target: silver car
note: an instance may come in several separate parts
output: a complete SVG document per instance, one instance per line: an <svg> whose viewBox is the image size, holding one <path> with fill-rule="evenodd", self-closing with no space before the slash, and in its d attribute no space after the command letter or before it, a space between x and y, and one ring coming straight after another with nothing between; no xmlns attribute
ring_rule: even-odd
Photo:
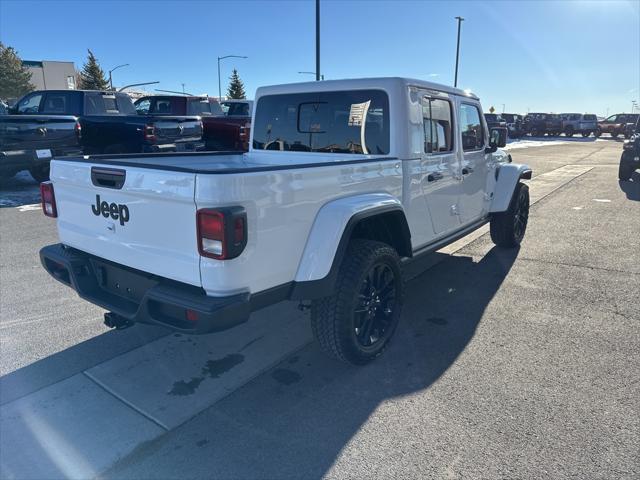
<svg viewBox="0 0 640 480"><path fill-rule="evenodd" d="M571 137L575 134L580 133L585 138L590 136L590 134L595 132L597 128L597 119L596 115L592 114L566 113L561 114L562 122L562 132L564 132L566 137Z"/></svg>

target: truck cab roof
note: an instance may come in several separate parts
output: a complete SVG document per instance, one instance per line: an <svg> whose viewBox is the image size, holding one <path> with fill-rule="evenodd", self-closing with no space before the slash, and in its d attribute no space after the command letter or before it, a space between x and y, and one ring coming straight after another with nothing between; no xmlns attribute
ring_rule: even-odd
<svg viewBox="0 0 640 480"><path fill-rule="evenodd" d="M256 97L256 101L261 96L287 93L288 94L296 93L350 90L369 89L383 89L389 91L411 86L428 89L479 100L477 96L471 92L445 85L422 80L402 77L373 77L369 78L316 81L276 85L257 88Z"/></svg>

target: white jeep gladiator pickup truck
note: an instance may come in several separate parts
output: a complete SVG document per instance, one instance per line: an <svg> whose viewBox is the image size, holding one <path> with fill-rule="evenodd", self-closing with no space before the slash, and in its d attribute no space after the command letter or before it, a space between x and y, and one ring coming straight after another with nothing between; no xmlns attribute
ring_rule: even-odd
<svg viewBox="0 0 640 480"><path fill-rule="evenodd" d="M42 265L54 278L75 289L81 297L108 310L104 320L108 326L121 328L136 322L160 324L181 332L199 334L225 329L246 321L252 311L285 299L310 301L313 334L325 352L352 364L367 364L384 350L399 323L403 296L403 263L450 243L489 222L492 240L501 247L517 247L526 230L529 206L528 187L519 180L532 177L530 167L511 163L511 157L497 148L505 145L506 129L487 129L479 99L475 95L446 86L404 78L375 78L305 83L258 88L249 153L177 153L101 155L56 159L51 163L51 181L41 185L44 214L56 218L61 243L40 250Z"/></svg>

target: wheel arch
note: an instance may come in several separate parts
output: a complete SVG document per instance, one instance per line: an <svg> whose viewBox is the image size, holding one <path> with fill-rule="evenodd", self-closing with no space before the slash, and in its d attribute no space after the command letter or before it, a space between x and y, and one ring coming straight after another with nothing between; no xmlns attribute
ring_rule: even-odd
<svg viewBox="0 0 640 480"><path fill-rule="evenodd" d="M339 270L350 240L356 238L381 241L394 247L401 257L412 257L411 234L402 205L398 199L389 194L382 193L353 196L335 200L324 205L317 214L310 232L303 254L299 263L290 299L312 299L330 295L333 291Z"/></svg>
<svg viewBox="0 0 640 480"><path fill-rule="evenodd" d="M507 164L501 164L496 171L496 182L490 208L490 213L497 213L506 211L509 207L511 200L517 184L520 179L531 179L532 171L528 165L522 164L509 163Z"/></svg>

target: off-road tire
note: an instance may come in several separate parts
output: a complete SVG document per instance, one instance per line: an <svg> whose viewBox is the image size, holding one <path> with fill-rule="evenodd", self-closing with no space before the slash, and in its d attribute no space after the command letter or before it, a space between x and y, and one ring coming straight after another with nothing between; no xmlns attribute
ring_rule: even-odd
<svg viewBox="0 0 640 480"><path fill-rule="evenodd" d="M590 136L591 132L582 132L582 137L584 138L588 138Z"/></svg>
<svg viewBox="0 0 640 480"><path fill-rule="evenodd" d="M618 138L619 134L619 132L615 131L614 131L610 133L611 137L615 139Z"/></svg>
<svg viewBox="0 0 640 480"><path fill-rule="evenodd" d="M597 138L598 138L602 135L602 131L598 129L594 132L594 137Z"/></svg>
<svg viewBox="0 0 640 480"><path fill-rule="evenodd" d="M509 207L507 211L493 214L490 223L490 233L492 241L499 247L508 248L513 248L519 246L525 234L528 221L529 207L529 193L528 186L520 182L516 186Z"/></svg>
<svg viewBox="0 0 640 480"><path fill-rule="evenodd" d="M29 169L30 174L36 182L41 183L49 180L50 170L50 164L46 162L46 164L35 166Z"/></svg>
<svg viewBox="0 0 640 480"><path fill-rule="evenodd" d="M633 175L634 170L634 165L630 163L621 160L619 167L618 176L619 180L623 181L627 181L631 179Z"/></svg>
<svg viewBox="0 0 640 480"><path fill-rule="evenodd" d="M574 134L574 129L571 127L567 127L564 132L566 137L571 138Z"/></svg>
<svg viewBox="0 0 640 480"><path fill-rule="evenodd" d="M355 365L365 365L381 355L388 345L399 323L403 301L403 283L398 254L393 248L384 243L369 240L355 239L350 242L341 265L335 287L335 293L331 296L315 300L311 303L311 325L315 339L326 354L338 360ZM376 343L368 347L361 345L356 334L356 311L361 305L361 290L370 271L381 264L388 266L393 275L395 298L389 322L384 334Z"/></svg>

